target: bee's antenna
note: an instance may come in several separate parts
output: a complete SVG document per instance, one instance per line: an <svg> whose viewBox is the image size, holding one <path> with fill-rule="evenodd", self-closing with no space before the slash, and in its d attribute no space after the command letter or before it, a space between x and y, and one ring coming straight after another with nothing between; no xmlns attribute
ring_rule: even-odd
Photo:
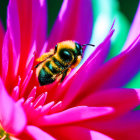
<svg viewBox="0 0 140 140"><path fill-rule="evenodd" d="M83 44L80 46L87 46L87 45L95 47L94 46L96 45L90 44Z"/></svg>

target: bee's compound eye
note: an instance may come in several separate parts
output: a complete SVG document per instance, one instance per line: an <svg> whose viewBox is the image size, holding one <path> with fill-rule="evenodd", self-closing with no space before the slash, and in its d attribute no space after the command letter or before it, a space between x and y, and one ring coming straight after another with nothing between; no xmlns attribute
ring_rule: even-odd
<svg viewBox="0 0 140 140"><path fill-rule="evenodd" d="M65 49L61 50L59 54L61 59L66 62L70 62L72 59L72 54L67 50L63 50Z"/></svg>

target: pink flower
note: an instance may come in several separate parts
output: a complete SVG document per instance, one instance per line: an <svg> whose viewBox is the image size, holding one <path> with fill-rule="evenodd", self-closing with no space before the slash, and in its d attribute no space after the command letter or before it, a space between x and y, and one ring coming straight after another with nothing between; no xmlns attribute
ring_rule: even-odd
<svg viewBox="0 0 140 140"><path fill-rule="evenodd" d="M21 102L19 102L15 103L12 99L13 98L10 98L4 87L3 83L2 82L0 78L0 138L1 140L8 139L12 139L16 136L20 134L24 129L24 126L25 128L27 122L25 114L22 107Z"/></svg>
<svg viewBox="0 0 140 140"><path fill-rule="evenodd" d="M61 9L50 36L46 38L46 4L44 0L36 0L32 1L26 0L10 0L8 8L7 29L5 36L1 28L0 34L4 39L0 51L2 57L0 62L2 66L0 72L2 80L0 82L1 90L0 94L1 98L0 107L0 120L2 128L5 132L17 138L22 139L88 139L140 139L139 128L140 130L140 111L133 111L140 103L140 93L139 89L129 89L121 88L139 71L140 65L140 59L139 55L140 49L140 37L139 32L122 53L105 63L104 62L109 50L111 38L113 34L114 30L112 26L108 34L104 40L96 49L79 70L73 70L60 85L59 81L57 81L52 84L44 86L40 86L35 76L35 59L47 50L55 46L56 43L65 40L76 40L81 43L88 43L90 39L92 28L92 9L90 0L64 1ZM10 124L9 120L14 122ZM7 129L9 125L11 129ZM135 20L140 16L139 14ZM17 126L17 128L12 127Z"/></svg>

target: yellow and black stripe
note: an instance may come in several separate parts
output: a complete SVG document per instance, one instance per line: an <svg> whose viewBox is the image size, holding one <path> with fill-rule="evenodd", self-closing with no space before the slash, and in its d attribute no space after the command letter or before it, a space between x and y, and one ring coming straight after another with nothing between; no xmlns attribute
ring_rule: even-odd
<svg viewBox="0 0 140 140"><path fill-rule="evenodd" d="M62 71L67 68L68 65L65 65L59 61L54 57L53 56L51 61L47 61L40 71L38 77L39 82L41 86L44 85L49 84L55 81L56 79L55 75L60 74L61 74Z"/></svg>
<svg viewBox="0 0 140 140"><path fill-rule="evenodd" d="M43 57L43 63L39 64L39 67L37 64L37 71L36 71L40 85L46 85L51 83L55 81L58 75L62 75L62 79L61 82L64 79L67 74L68 70L70 70L70 67L74 68L75 67L80 63L82 55L82 46L81 46L77 43L73 41L65 41L57 44L54 50L54 54L52 54L52 51L45 54L40 57L39 60L42 60ZM45 55L46 56L50 58L44 60Z"/></svg>

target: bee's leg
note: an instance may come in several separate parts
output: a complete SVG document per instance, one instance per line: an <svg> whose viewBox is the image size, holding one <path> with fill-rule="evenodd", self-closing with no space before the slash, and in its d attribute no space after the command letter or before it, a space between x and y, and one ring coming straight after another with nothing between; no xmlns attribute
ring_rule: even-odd
<svg viewBox="0 0 140 140"><path fill-rule="evenodd" d="M62 82L66 76L67 75L70 73L71 69L72 68L69 68L67 69L63 72L62 77L60 82Z"/></svg>
<svg viewBox="0 0 140 140"><path fill-rule="evenodd" d="M72 65L71 64L71 68L75 68L81 61L82 57L80 54L77 58L76 62Z"/></svg>
<svg viewBox="0 0 140 140"><path fill-rule="evenodd" d="M54 49L51 49L49 52L45 53L35 60L38 62L41 62L45 60L47 58L51 57L54 53Z"/></svg>

